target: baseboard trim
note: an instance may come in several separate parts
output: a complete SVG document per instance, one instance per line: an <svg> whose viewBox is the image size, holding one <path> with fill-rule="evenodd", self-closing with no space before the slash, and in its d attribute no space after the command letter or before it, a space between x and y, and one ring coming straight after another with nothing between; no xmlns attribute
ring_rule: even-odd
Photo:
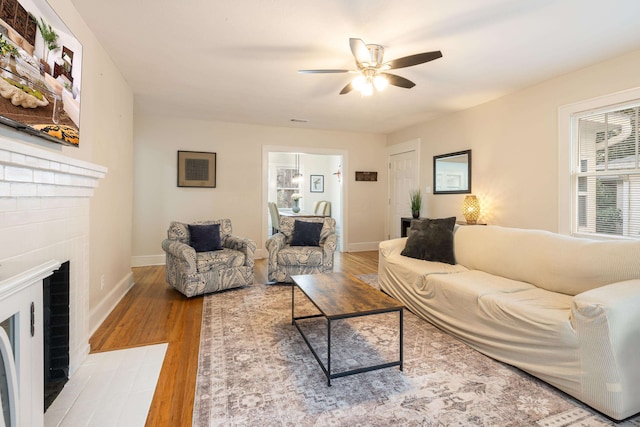
<svg viewBox="0 0 640 427"><path fill-rule="evenodd" d="M131 256L131 267L137 267L157 265L165 265L166 260L166 256L163 254L159 255L135 256Z"/></svg>
<svg viewBox="0 0 640 427"><path fill-rule="evenodd" d="M93 335L97 329L104 321L111 312L131 288L134 284L134 279L133 272L129 272L108 294L99 304L90 311L89 318L89 325L90 329L89 336Z"/></svg>
<svg viewBox="0 0 640 427"><path fill-rule="evenodd" d="M377 251L379 246L379 242L361 242L363 243L359 243L349 244L348 247L347 252L354 252L373 251Z"/></svg>

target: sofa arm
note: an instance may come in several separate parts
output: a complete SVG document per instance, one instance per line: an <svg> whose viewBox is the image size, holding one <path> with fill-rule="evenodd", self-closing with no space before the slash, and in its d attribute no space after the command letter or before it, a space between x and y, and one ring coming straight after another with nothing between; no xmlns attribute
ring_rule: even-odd
<svg viewBox="0 0 640 427"><path fill-rule="evenodd" d="M245 265L249 267L253 267L255 263L255 255L256 245L254 241L248 238L243 238L238 236L230 235L225 237L223 244L223 246L228 248L242 252L245 256Z"/></svg>
<svg viewBox="0 0 640 427"><path fill-rule="evenodd" d="M404 238L399 238L383 241L379 243L379 250L380 256L387 258L393 255L400 255L404 249L406 244L407 237L402 237Z"/></svg>
<svg viewBox="0 0 640 427"><path fill-rule="evenodd" d="M196 253L194 248L177 240L169 239L165 239L162 243L162 248L169 255L167 262L170 262L171 257L174 257L184 263L187 267L185 273L188 274L193 274L197 272L196 259Z"/></svg>
<svg viewBox="0 0 640 427"><path fill-rule="evenodd" d="M571 310L571 322L576 331L580 353L582 369L585 380L582 388L585 392L585 402L615 419L622 419L636 413L640 407L640 369L637 369L637 356L640 350L640 278L599 287L579 294L573 298Z"/></svg>
<svg viewBox="0 0 640 427"><path fill-rule="evenodd" d="M335 234L331 234L326 238L324 243L322 247L324 254L323 259L324 257L324 263L325 267L329 268L329 267L333 268L333 256L335 251L337 247L337 237Z"/></svg>

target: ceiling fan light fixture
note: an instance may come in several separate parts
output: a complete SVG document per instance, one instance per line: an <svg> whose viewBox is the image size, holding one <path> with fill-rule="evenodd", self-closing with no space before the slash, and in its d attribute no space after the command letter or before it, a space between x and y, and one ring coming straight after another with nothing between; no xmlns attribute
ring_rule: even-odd
<svg viewBox="0 0 640 427"><path fill-rule="evenodd" d="M389 83L388 79L384 76L380 75L378 75L373 79L373 83L377 91L381 91L385 89L388 85Z"/></svg>
<svg viewBox="0 0 640 427"><path fill-rule="evenodd" d="M367 82L367 78L363 75L359 75L353 79L352 84L353 88L358 91L361 91Z"/></svg>
<svg viewBox="0 0 640 427"><path fill-rule="evenodd" d="M372 83L368 78L365 84L360 91L363 96L370 96L372 95L374 91L374 87Z"/></svg>

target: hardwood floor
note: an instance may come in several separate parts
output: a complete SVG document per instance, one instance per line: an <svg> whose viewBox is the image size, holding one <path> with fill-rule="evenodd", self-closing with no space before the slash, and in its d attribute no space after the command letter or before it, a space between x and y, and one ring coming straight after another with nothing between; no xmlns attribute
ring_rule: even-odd
<svg viewBox="0 0 640 427"><path fill-rule="evenodd" d="M191 426L197 368L203 301L202 297L187 298L166 284L164 265L133 268L135 284L90 339L92 353L167 342L168 346L164 362L145 426ZM334 270L354 275L377 273L378 263L378 251L352 253L335 253ZM267 259L256 260L255 271L255 283L267 283Z"/></svg>

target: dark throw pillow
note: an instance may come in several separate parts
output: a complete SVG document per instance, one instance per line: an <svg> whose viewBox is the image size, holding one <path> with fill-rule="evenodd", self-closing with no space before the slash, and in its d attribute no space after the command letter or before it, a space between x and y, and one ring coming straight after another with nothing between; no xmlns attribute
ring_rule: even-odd
<svg viewBox="0 0 640 427"><path fill-rule="evenodd" d="M441 262L455 265L455 260L453 242L453 231L456 220L454 216L449 218L417 220L412 220L411 227L404 250L402 251L401 255L423 260Z"/></svg>
<svg viewBox="0 0 640 427"><path fill-rule="evenodd" d="M190 236L190 245L194 248L196 252L201 252L222 250L220 231L220 224L213 224L203 225L198 224L194 225L188 225Z"/></svg>
<svg viewBox="0 0 640 427"><path fill-rule="evenodd" d="M300 221L296 220L294 223L294 227L292 235L291 246L319 246L321 230L323 226L323 222L314 222Z"/></svg>

